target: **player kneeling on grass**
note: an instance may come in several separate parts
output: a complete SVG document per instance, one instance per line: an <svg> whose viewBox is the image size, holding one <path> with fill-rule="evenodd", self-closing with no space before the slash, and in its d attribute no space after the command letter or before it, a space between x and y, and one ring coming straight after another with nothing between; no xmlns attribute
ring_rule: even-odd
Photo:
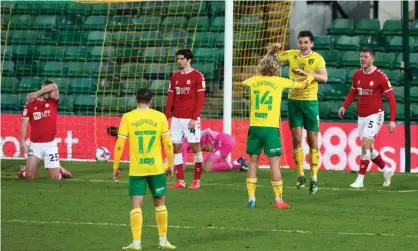
<svg viewBox="0 0 418 251"><path fill-rule="evenodd" d="M143 219L142 210L145 192L147 185L151 191L154 202L156 217L157 228L159 236L159 248L164 249L175 249L176 247L169 243L167 239L167 229L168 215L165 200L167 189L165 172L171 180L173 173L173 146L170 136L170 132L168 128L168 122L164 114L150 108L152 97L151 91L147 89L141 89L137 91L136 100L138 108L123 115L120 125L117 140L114 151L113 177L116 182L120 179L119 163L123 152L126 138L128 138L129 142L130 165L129 170L129 195L131 196L132 206L130 213L131 230L133 238L133 242L128 246L122 249L141 250L141 240ZM162 141L164 142L164 147L168 162L168 167L164 164L161 151Z"/></svg>
<svg viewBox="0 0 418 251"><path fill-rule="evenodd" d="M389 168L383 160L378 151L374 147L374 140L384 122L384 111L382 103L383 93L389 101L390 110L389 133L394 132L396 127L395 121L396 113L396 100L389 80L385 74L374 65L375 54L372 49L363 49L360 56L361 69L354 73L352 83L352 87L344 102L338 113L342 119L346 109L354 100L357 95L359 95L357 106L358 120L358 130L361 141L361 157L358 177L350 186L353 188L364 188L363 180L371 159L383 172L384 176L384 181L383 186L389 186L391 182L391 177L394 175L395 167Z"/></svg>
<svg viewBox="0 0 418 251"><path fill-rule="evenodd" d="M44 165L48 170L49 178L56 180L63 178L72 178L72 174L60 166L57 142L55 138L57 129L57 120L59 93L59 89L56 83L47 80L43 82L40 91L29 93L27 97L27 102L24 107L22 123L20 134L20 151L28 155L25 168L18 171L18 176L27 179L35 179L37 175L37 171L41 161L44 160ZM28 123L31 127L30 145L26 147L25 140Z"/></svg>
<svg viewBox="0 0 418 251"><path fill-rule="evenodd" d="M227 156L231 153L234 148L236 144L234 137L228 134L211 130L210 128L202 131L201 134L200 143L202 151L209 152L203 163L203 169L206 171L228 171L234 169L247 170L249 166L243 157L240 157L236 160L231 163L231 162L226 161ZM187 154L192 152L191 146L185 138L183 144L183 160L186 160ZM184 163L183 168L186 168L186 163Z"/></svg>
<svg viewBox="0 0 418 251"><path fill-rule="evenodd" d="M268 156L270 164L271 176L271 181L275 197L275 207L285 209L291 207L282 199L283 191L283 183L280 168L280 157L282 152L281 145L281 141L279 128L282 93L284 89L304 89L314 80L311 74L308 74L306 79L302 82L295 82L285 78L278 77L280 69L280 63L273 55L266 55L261 61L257 69L259 75L250 78L243 82L243 85L250 88L251 101L250 124L247 141L247 152L250 156L250 166L247 172L247 187L249 198L248 207L255 208L255 193L257 181L257 173L261 151L264 150L264 154Z"/></svg>

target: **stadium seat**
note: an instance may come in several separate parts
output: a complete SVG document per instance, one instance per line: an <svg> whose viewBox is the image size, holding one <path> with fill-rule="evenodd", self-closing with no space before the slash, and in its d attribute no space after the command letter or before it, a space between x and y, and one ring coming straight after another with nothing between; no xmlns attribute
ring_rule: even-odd
<svg viewBox="0 0 418 251"><path fill-rule="evenodd" d="M37 32L32 30L31 31L19 30L14 30L9 32L9 42L12 44L34 44L35 42L34 38L38 37L37 36Z"/></svg>
<svg viewBox="0 0 418 251"><path fill-rule="evenodd" d="M240 31L256 31L262 29L263 21L261 16L242 16L237 24Z"/></svg>
<svg viewBox="0 0 418 251"><path fill-rule="evenodd" d="M355 34L360 35L373 35L379 33L380 29L380 21L377 19L360 19L356 25Z"/></svg>
<svg viewBox="0 0 418 251"><path fill-rule="evenodd" d="M167 61L168 49L164 47L146 47L143 52L143 58L145 62L165 63Z"/></svg>
<svg viewBox="0 0 418 251"><path fill-rule="evenodd" d="M83 29L86 30L104 30L106 26L106 22L107 18L106 16L91 16L87 17L83 25Z"/></svg>
<svg viewBox="0 0 418 251"><path fill-rule="evenodd" d="M81 77L85 76L87 77L91 77L90 72L90 70L88 70L88 63L84 62L69 62L67 63L68 69L68 76L77 76Z"/></svg>
<svg viewBox="0 0 418 251"><path fill-rule="evenodd" d="M161 112L164 112L165 105L167 101L167 97L165 95L163 96L157 96L154 98L153 99L151 106L153 108Z"/></svg>
<svg viewBox="0 0 418 251"><path fill-rule="evenodd" d="M382 68L392 69L394 67L395 59L395 55L396 54L392 53L376 52L375 61L376 62L374 62L377 67Z"/></svg>
<svg viewBox="0 0 418 251"><path fill-rule="evenodd" d="M343 36L339 36L338 39L337 39L334 47L338 50L351 50L355 51L360 49L360 37L356 36L351 37L349 36L341 35Z"/></svg>
<svg viewBox="0 0 418 251"><path fill-rule="evenodd" d="M93 31L89 33L88 32L85 42L88 45L102 45L103 43L108 44L111 40L112 37L111 32Z"/></svg>
<svg viewBox="0 0 418 251"><path fill-rule="evenodd" d="M135 95L137 90L141 88L147 88L149 87L149 83L148 81L141 78L136 78L134 79L128 79L122 80L121 86L122 92L122 94L127 95Z"/></svg>
<svg viewBox="0 0 418 251"><path fill-rule="evenodd" d="M330 108L328 104L328 102L324 101L325 102L320 101L322 102L318 102L318 107L320 120L323 119L328 119L330 115Z"/></svg>
<svg viewBox="0 0 418 251"><path fill-rule="evenodd" d="M418 69L412 69L411 72L411 78L410 85L417 85L418 87ZM415 90L417 90L416 88Z"/></svg>
<svg viewBox="0 0 418 251"><path fill-rule="evenodd" d="M36 8L40 8L42 13L47 14L58 14L65 13L67 8L67 4L65 3L43 3L41 9L38 4L37 6L36 4Z"/></svg>
<svg viewBox="0 0 418 251"><path fill-rule="evenodd" d="M169 80L153 80L151 83L150 89L154 92L160 94L165 94L169 86Z"/></svg>
<svg viewBox="0 0 418 251"><path fill-rule="evenodd" d="M97 97L94 95L79 95L77 96L73 95L74 102L73 105L73 111L77 113L78 114L82 115L87 114L85 115L90 115L92 114L88 112L94 112L95 108L97 105Z"/></svg>
<svg viewBox="0 0 418 251"><path fill-rule="evenodd" d="M39 5L34 3L16 3L15 7L13 8L13 12L17 14L30 14L35 15L41 13L41 8L39 8Z"/></svg>
<svg viewBox="0 0 418 251"><path fill-rule="evenodd" d="M58 38L58 43L62 45L81 45L84 41L84 33L78 31L74 31L66 32L68 31L63 31L59 33Z"/></svg>
<svg viewBox="0 0 418 251"><path fill-rule="evenodd" d="M85 21L85 17L80 15L74 15L70 16L62 16L57 19L57 28L64 31L67 30L81 30Z"/></svg>
<svg viewBox="0 0 418 251"><path fill-rule="evenodd" d="M219 16L214 18L211 25L210 30L213 31L223 32L225 29L225 17L223 16Z"/></svg>
<svg viewBox="0 0 418 251"><path fill-rule="evenodd" d="M216 36L216 46L219 47L224 47L224 43L225 45L224 40L225 36L223 32L222 33L218 33Z"/></svg>
<svg viewBox="0 0 418 251"><path fill-rule="evenodd" d="M409 66L412 68L418 68L418 53L410 53L409 55L409 59L410 61ZM398 54L398 55L394 64L394 67L400 67L400 64L403 60L403 53Z"/></svg>
<svg viewBox="0 0 418 251"><path fill-rule="evenodd" d="M389 42L387 48L388 51L403 51L404 46L403 45L403 38L400 36L394 36L396 37L392 37ZM414 38L410 37L409 38L409 51L412 52L414 48L415 42Z"/></svg>
<svg viewBox="0 0 418 251"><path fill-rule="evenodd" d="M27 15L12 15L10 18L10 24L9 28L12 30L17 29L30 29L33 25L35 21L35 16Z"/></svg>
<svg viewBox="0 0 418 251"><path fill-rule="evenodd" d="M43 66L36 60L31 60L27 59L29 60L17 61L16 60L15 69L15 74L21 76L39 75L40 66L41 68Z"/></svg>
<svg viewBox="0 0 418 251"><path fill-rule="evenodd" d="M194 32L196 33L189 32L188 35L189 36L187 40L189 41L193 41L194 46L203 47L214 47L214 45L216 41L216 33L208 32Z"/></svg>
<svg viewBox="0 0 418 251"><path fill-rule="evenodd" d="M116 14L125 16L128 15L137 15L139 12L140 2L124 2L126 3L121 2L120 4L119 2L116 8Z"/></svg>
<svg viewBox="0 0 418 251"><path fill-rule="evenodd" d="M245 48L243 47L252 48L256 48L256 47L261 45L262 43L263 42L259 40L259 38L261 34L254 32L246 32L244 33L234 33L234 47Z"/></svg>
<svg viewBox="0 0 418 251"><path fill-rule="evenodd" d="M136 16L115 16L111 18L108 24L108 28L111 30L117 31L118 30L127 30L131 29L134 25L135 19L136 21Z"/></svg>
<svg viewBox="0 0 418 251"><path fill-rule="evenodd" d="M217 49L215 48L198 48L196 49L195 49L193 57L194 62L214 62L214 63L218 61L217 52L216 54Z"/></svg>
<svg viewBox="0 0 418 251"><path fill-rule="evenodd" d="M39 52L37 46L29 45L16 45L14 46L13 47L13 57L19 59L33 60L37 58Z"/></svg>
<svg viewBox="0 0 418 251"><path fill-rule="evenodd" d="M110 46L103 46L105 47L99 46L95 46L93 47L87 48L88 54L87 59L90 60L110 60L114 58L115 56L115 51L114 47Z"/></svg>
<svg viewBox="0 0 418 251"><path fill-rule="evenodd" d="M361 49L370 48L371 48L376 51L385 51L385 50L387 46L387 40L379 34L377 35L370 35L362 36L361 38L360 45Z"/></svg>
<svg viewBox="0 0 418 251"><path fill-rule="evenodd" d="M354 67L359 67L360 53L361 52L353 51L352 51L343 52L343 53L341 57L340 66L344 66L345 67L349 66Z"/></svg>
<svg viewBox="0 0 418 251"><path fill-rule="evenodd" d="M18 84L18 80L14 77L7 77L3 76L1 79L1 92L4 93L15 93L17 90Z"/></svg>
<svg viewBox="0 0 418 251"><path fill-rule="evenodd" d="M108 15L108 13L111 15L115 15L116 11L117 4L92 4L91 7L91 14L94 15Z"/></svg>
<svg viewBox="0 0 418 251"><path fill-rule="evenodd" d="M28 93L31 92L39 90L43 81L43 79L39 77L23 77L19 84L18 88L18 92Z"/></svg>
<svg viewBox="0 0 418 251"><path fill-rule="evenodd" d="M195 63L193 67L197 69L204 74L206 80L212 80L216 79L215 72L215 64L213 63Z"/></svg>
<svg viewBox="0 0 418 251"><path fill-rule="evenodd" d="M344 115L344 119L356 120L358 116L357 113L357 101L354 101L346 110ZM340 118L338 116L338 111L340 107L341 107L343 103L342 101L338 101L333 108L332 113L336 118Z"/></svg>
<svg viewBox="0 0 418 251"><path fill-rule="evenodd" d="M198 16L194 17L191 17L188 24L188 30L191 31L209 31L210 26L210 22L208 17L206 16Z"/></svg>
<svg viewBox="0 0 418 251"><path fill-rule="evenodd" d="M75 79L71 79L71 83L70 87L71 89L71 93L76 94L81 94L79 93L87 94L91 94L95 93L97 89L96 85L97 83L97 79L89 78L73 78Z"/></svg>
<svg viewBox="0 0 418 251"><path fill-rule="evenodd" d="M319 35L314 37L314 49L317 50L328 50L332 49L333 45L333 37L328 35Z"/></svg>
<svg viewBox="0 0 418 251"><path fill-rule="evenodd" d="M140 9L140 16L143 15L162 15L162 16L167 14L167 8L164 4L164 2L157 1L151 2L146 1L142 2L139 11Z"/></svg>
<svg viewBox="0 0 418 251"><path fill-rule="evenodd" d="M144 46L161 46L163 42L162 42L164 34L158 31L147 31L143 32L137 33L133 39L134 39ZM177 39L174 37L167 37L167 39L170 38Z"/></svg>
<svg viewBox="0 0 418 251"><path fill-rule="evenodd" d="M1 66L2 72L2 76L9 76L14 74L15 70L15 66L13 61L2 61L1 64L2 68Z"/></svg>
<svg viewBox="0 0 418 251"><path fill-rule="evenodd" d="M417 37L418 35L418 19L416 19L412 21L409 28L409 32L411 36L413 36Z"/></svg>
<svg viewBox="0 0 418 251"><path fill-rule="evenodd" d="M396 115L396 120L399 121L399 120L403 121L405 118L405 111L404 104L398 103L397 102ZM389 116L389 111L388 114Z"/></svg>
<svg viewBox="0 0 418 251"><path fill-rule="evenodd" d="M389 79L392 85L394 85L398 86L403 84L403 77L404 79L403 73L398 70L399 69L395 69L390 71L385 71L385 73Z"/></svg>
<svg viewBox="0 0 418 251"><path fill-rule="evenodd" d="M101 113L105 114L118 112L122 109L120 108L125 106L125 98L119 98L116 96L104 96L98 103L100 104L97 110L98 110L99 113Z"/></svg>
<svg viewBox="0 0 418 251"><path fill-rule="evenodd" d="M411 101L418 102L418 87L414 87L416 86L412 87L411 86L410 93L410 97Z"/></svg>
<svg viewBox="0 0 418 251"><path fill-rule="evenodd" d="M398 36L402 35L402 29L401 20L386 20L380 33L386 36L392 35L393 36Z"/></svg>
<svg viewBox="0 0 418 251"><path fill-rule="evenodd" d="M34 29L49 30L55 29L57 22L57 17L53 15L39 15L41 16L37 16L33 25L33 27Z"/></svg>
<svg viewBox="0 0 418 251"><path fill-rule="evenodd" d="M123 101L121 101L123 105L120 104L120 111L121 113L125 113L133 110L136 109L137 106L136 101L136 97L135 99L136 91L134 95L129 95L122 97ZM152 99L154 100L156 97Z"/></svg>
<svg viewBox="0 0 418 251"><path fill-rule="evenodd" d="M403 103L404 99L404 87L402 86L392 86L393 91L395 95L397 102L399 102Z"/></svg>
<svg viewBox="0 0 418 251"><path fill-rule="evenodd" d="M153 63L155 64L145 64L144 69L144 75L146 78L155 79L169 79L171 75L175 68L175 65L173 64L157 64Z"/></svg>
<svg viewBox="0 0 418 251"><path fill-rule="evenodd" d="M320 88L323 94L323 98L327 100L344 100L349 92L350 92L351 86L344 83L340 83L342 84L323 84L319 85Z"/></svg>
<svg viewBox="0 0 418 251"><path fill-rule="evenodd" d="M341 84L345 84L346 82L346 78L345 80L346 74L345 69L341 69L333 68L329 67L328 69L327 67L328 79L327 83Z"/></svg>
<svg viewBox="0 0 418 251"><path fill-rule="evenodd" d="M326 66L332 66L337 67L339 63L340 55L339 56L339 51L335 50L315 50L315 52L319 53L324 59L326 63Z"/></svg>
<svg viewBox="0 0 418 251"><path fill-rule="evenodd" d="M2 59L6 60L10 60L13 59L13 46L1 46L1 53Z"/></svg>
<svg viewBox="0 0 418 251"><path fill-rule="evenodd" d="M61 112L72 112L73 110L73 96L71 95L65 95L61 93L61 89L60 91L59 102L58 106L59 114L61 114Z"/></svg>
<svg viewBox="0 0 418 251"><path fill-rule="evenodd" d="M159 27L162 21L161 16L141 16L134 20L134 27L132 27L136 30L145 31L151 30L149 31L155 31L159 30Z"/></svg>
<svg viewBox="0 0 418 251"><path fill-rule="evenodd" d="M18 97L16 94L7 94L1 93L1 106L2 112L6 110L13 111L14 111L18 110L19 106Z"/></svg>
<svg viewBox="0 0 418 251"><path fill-rule="evenodd" d="M87 15L91 12L92 6L99 5L97 4L91 4L93 5L88 4L70 3L69 3L66 8L66 12L70 14L78 15L83 16ZM107 14L107 12L103 14ZM98 13L101 14L103 13ZM94 14L96 14L95 12Z"/></svg>
<svg viewBox="0 0 418 251"><path fill-rule="evenodd" d="M36 32L36 34L35 43L39 45L48 45L46 44L52 45L56 45L58 40L58 33L55 31L42 31L40 30Z"/></svg>
<svg viewBox="0 0 418 251"><path fill-rule="evenodd" d="M163 35L163 45L166 46L183 46L187 44L187 33L184 31L174 31L172 32L165 32Z"/></svg>
<svg viewBox="0 0 418 251"><path fill-rule="evenodd" d="M352 78L354 73L358 70L359 70L360 67L353 68L349 67L344 69L346 70L346 84L350 85L351 87L352 83Z"/></svg>
<svg viewBox="0 0 418 251"><path fill-rule="evenodd" d="M38 59L43 60L60 61L64 59L65 52L66 48L61 46L39 46L39 52Z"/></svg>
<svg viewBox="0 0 418 251"><path fill-rule="evenodd" d="M351 19L335 19L332 23L330 27L328 29L328 33L331 34L345 34L350 35L353 33L354 29L354 21Z"/></svg>
<svg viewBox="0 0 418 251"><path fill-rule="evenodd" d="M69 93L70 89L70 79L66 78L54 77L50 77L52 78L46 78L51 81L52 81L58 85L59 87L60 94L64 94L65 95Z"/></svg>
<svg viewBox="0 0 418 251"><path fill-rule="evenodd" d="M411 105L411 121L415 122L416 124L418 121L418 103L414 103L412 104Z"/></svg>
<svg viewBox="0 0 418 251"><path fill-rule="evenodd" d="M10 19L10 15L6 14L2 14L1 18L0 22L1 20L1 30L3 31L8 29Z"/></svg>
<svg viewBox="0 0 418 251"><path fill-rule="evenodd" d="M64 76L67 72L67 66L65 62L50 61L45 64L43 68L42 73L47 76Z"/></svg>
<svg viewBox="0 0 418 251"><path fill-rule="evenodd" d="M225 6L224 2L216 1L212 1L208 2L210 3L211 14L214 16L225 16Z"/></svg>
<svg viewBox="0 0 418 251"><path fill-rule="evenodd" d="M189 1L191 2L183 1L169 1L164 4L167 8L167 15L181 15L196 16L200 15L202 16L207 15L207 5L206 1Z"/></svg>
<svg viewBox="0 0 418 251"><path fill-rule="evenodd" d="M121 77L127 78L131 77L132 78L136 78L139 76L143 75L145 71L144 66L144 64L136 63L126 63L122 65L121 70Z"/></svg>
<svg viewBox="0 0 418 251"><path fill-rule="evenodd" d="M86 61L87 59L87 47L83 46L71 46L66 48L64 58L65 60L74 61Z"/></svg>
<svg viewBox="0 0 418 251"><path fill-rule="evenodd" d="M103 79L100 79L97 85L97 87L95 91L99 94L104 95L118 96L120 93L121 89L120 82L111 78L107 79L105 78L101 78ZM97 78L96 81L97 83Z"/></svg>
<svg viewBox="0 0 418 251"><path fill-rule="evenodd" d="M182 30L186 28L187 28L187 18L183 16L167 16L163 21L161 25L161 29L165 31L174 30Z"/></svg>
<svg viewBox="0 0 418 251"><path fill-rule="evenodd" d="M141 40L141 33L139 32L122 31L120 32L113 32L111 36L111 42L109 42L113 45L119 45L119 48L122 48L126 46L139 46L140 41L141 42L146 43Z"/></svg>
<svg viewBox="0 0 418 251"><path fill-rule="evenodd" d="M126 62L135 61L140 58L142 57L142 51L138 48L133 48L135 47L129 48L114 48L113 46L114 50L113 55L115 56L115 60L118 61Z"/></svg>

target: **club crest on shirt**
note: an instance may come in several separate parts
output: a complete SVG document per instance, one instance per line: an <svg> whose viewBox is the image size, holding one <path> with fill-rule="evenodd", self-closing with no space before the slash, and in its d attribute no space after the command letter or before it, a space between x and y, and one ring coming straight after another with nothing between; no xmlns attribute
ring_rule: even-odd
<svg viewBox="0 0 418 251"><path fill-rule="evenodd" d="M372 80L370 83L370 86L373 86L374 84L374 82Z"/></svg>
<svg viewBox="0 0 418 251"><path fill-rule="evenodd" d="M314 63L314 59L309 59L308 61L309 65L312 65Z"/></svg>
<svg viewBox="0 0 418 251"><path fill-rule="evenodd" d="M191 80L188 79L187 82L188 86L189 84L190 86Z"/></svg>

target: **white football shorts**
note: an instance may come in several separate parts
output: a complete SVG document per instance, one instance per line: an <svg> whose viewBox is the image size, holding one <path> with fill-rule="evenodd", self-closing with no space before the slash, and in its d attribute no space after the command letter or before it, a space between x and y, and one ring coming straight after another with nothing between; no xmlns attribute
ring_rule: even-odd
<svg viewBox="0 0 418 251"><path fill-rule="evenodd" d="M191 143L200 143L201 131L200 119L198 116L194 129L190 129L189 130L188 125L191 119L188 119L172 117L170 128L172 142L175 144L179 144L183 143L184 137L186 137L188 142Z"/></svg>
<svg viewBox="0 0 418 251"><path fill-rule="evenodd" d="M377 135L381 128L384 122L384 111L382 111L377 113L369 115L370 116L364 117L358 117L358 127L359 137L362 138L374 139Z"/></svg>
<svg viewBox="0 0 418 251"><path fill-rule="evenodd" d="M56 140L53 141L43 143L39 143L31 142L29 146L28 156L33 155L42 160L43 158L44 162L45 168L59 168L60 166L59 156L58 152L58 148Z"/></svg>

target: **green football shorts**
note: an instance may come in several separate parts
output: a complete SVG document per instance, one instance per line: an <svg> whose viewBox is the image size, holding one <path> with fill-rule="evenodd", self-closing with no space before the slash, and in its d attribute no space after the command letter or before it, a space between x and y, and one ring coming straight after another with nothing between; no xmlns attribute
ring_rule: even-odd
<svg viewBox="0 0 418 251"><path fill-rule="evenodd" d="M319 116L318 101L304 100L292 100L288 99L288 115L290 128L300 127L304 127L308 131L314 131L319 132Z"/></svg>
<svg viewBox="0 0 418 251"><path fill-rule="evenodd" d="M147 183L151 192L154 197L158 197L166 194L167 191L166 178L164 173L162 174L146 176L129 176L129 196L144 196L146 191Z"/></svg>
<svg viewBox="0 0 418 251"><path fill-rule="evenodd" d="M246 152L250 155L260 155L263 148L265 156L271 157L281 156L282 152L281 147L281 140L279 128L272 127L268 127L250 126L249 128L247 140L247 147Z"/></svg>

